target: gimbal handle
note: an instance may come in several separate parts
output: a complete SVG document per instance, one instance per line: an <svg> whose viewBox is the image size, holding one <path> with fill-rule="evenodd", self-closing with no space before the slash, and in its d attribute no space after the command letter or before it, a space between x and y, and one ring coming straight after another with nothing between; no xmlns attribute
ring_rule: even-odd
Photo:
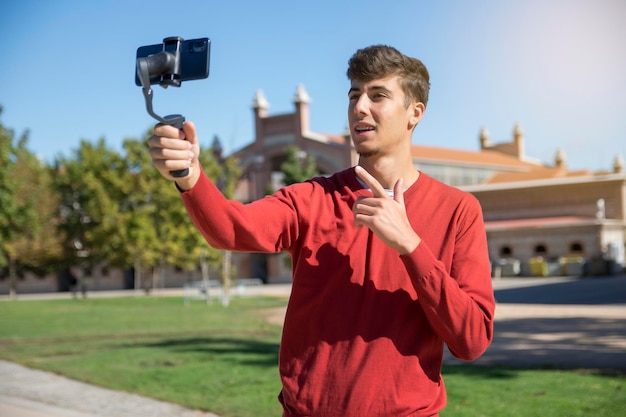
<svg viewBox="0 0 626 417"><path fill-rule="evenodd" d="M168 115L162 118L161 122L165 124L174 126L180 130L182 130L185 121L185 117L179 114L174 114L172 115ZM185 177L189 174L189 170L190 169L186 168L181 170L176 170L170 171L171 175L176 178L181 178Z"/></svg>
<svg viewBox="0 0 626 417"><path fill-rule="evenodd" d="M150 76L169 72L170 68L175 64L175 59L174 55L167 51L163 51L151 56L137 59L137 73L143 89L143 94L145 99L146 107L148 114L160 122L167 125L171 125L181 130L185 121L184 116L177 114L169 115L162 117L154 113L152 104L153 92L150 86ZM189 168L181 170L170 171L171 175L176 178L186 177L189 173Z"/></svg>

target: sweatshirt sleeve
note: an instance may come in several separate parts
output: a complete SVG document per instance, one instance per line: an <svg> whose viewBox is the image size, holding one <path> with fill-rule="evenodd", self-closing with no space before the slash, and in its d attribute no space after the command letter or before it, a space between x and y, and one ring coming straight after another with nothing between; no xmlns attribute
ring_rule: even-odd
<svg viewBox="0 0 626 417"><path fill-rule="evenodd" d="M433 329L444 341L454 356L463 360L474 360L483 354L493 339L493 321L495 306L490 270L486 237L480 206L474 199L468 199L464 202L469 203L459 218L454 220L459 224L455 237L451 267L447 268L433 253L426 242L422 241L413 252L401 257L417 292L422 307Z"/></svg>
<svg viewBox="0 0 626 417"><path fill-rule="evenodd" d="M261 252L278 252L289 248L298 232L296 212L291 201L285 193L278 193L274 196L268 196L248 204L226 199L219 190L203 172L200 176L198 181L192 189L181 193L184 204L192 220L210 245L215 248L238 251Z"/></svg>

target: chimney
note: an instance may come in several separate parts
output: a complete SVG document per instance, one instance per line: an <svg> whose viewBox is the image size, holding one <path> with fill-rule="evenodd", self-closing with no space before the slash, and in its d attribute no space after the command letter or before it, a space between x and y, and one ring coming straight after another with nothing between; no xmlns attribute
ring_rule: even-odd
<svg viewBox="0 0 626 417"><path fill-rule="evenodd" d="M255 134L255 142L261 141L263 137L263 120L267 115L267 111L269 107L269 104L261 90L257 90L255 97L252 107L254 112Z"/></svg>
<svg viewBox="0 0 626 417"><path fill-rule="evenodd" d="M298 85L296 93L293 101L295 105L296 109L296 123L298 123L298 130L301 134L309 130L309 111L308 106L310 102L310 98L303 85Z"/></svg>
<svg viewBox="0 0 626 417"><path fill-rule="evenodd" d="M514 143L518 159L522 160L524 157L524 134L520 124L516 123L513 133L514 139Z"/></svg>
<svg viewBox="0 0 626 417"><path fill-rule="evenodd" d="M616 173L624 173L624 161L621 155L622 154L617 154L614 160L613 167L613 172Z"/></svg>
<svg viewBox="0 0 626 417"><path fill-rule="evenodd" d="M555 164L557 168L566 168L567 166L567 160L566 156L564 152L561 148L559 148L556 153L555 158Z"/></svg>
<svg viewBox="0 0 626 417"><path fill-rule="evenodd" d="M261 89L256 92L255 98L253 102L253 106L252 107L257 117L262 118L267 116L267 109L269 108L269 104L264 95Z"/></svg>
<svg viewBox="0 0 626 417"><path fill-rule="evenodd" d="M480 132L480 135L479 135L481 150L485 150L485 149L489 148L490 144L489 131L485 128L483 127Z"/></svg>

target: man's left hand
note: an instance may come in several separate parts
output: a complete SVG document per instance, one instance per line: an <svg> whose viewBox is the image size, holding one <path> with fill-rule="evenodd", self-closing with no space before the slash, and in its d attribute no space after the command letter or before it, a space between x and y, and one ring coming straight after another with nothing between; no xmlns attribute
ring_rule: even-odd
<svg viewBox="0 0 626 417"><path fill-rule="evenodd" d="M366 183L373 193L373 197L361 197L355 202L353 209L355 225L368 227L387 245L396 250L402 255L410 253L420 244L421 239L410 225L406 212L402 187L403 183L402 177L397 180L393 190L394 194L393 198L389 196L382 185L369 173L363 167L357 166L355 171L361 180Z"/></svg>

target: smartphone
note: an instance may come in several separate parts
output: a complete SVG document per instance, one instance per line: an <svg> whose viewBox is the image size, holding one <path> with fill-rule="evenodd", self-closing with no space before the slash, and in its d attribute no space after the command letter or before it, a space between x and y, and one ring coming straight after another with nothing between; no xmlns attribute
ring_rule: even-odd
<svg viewBox="0 0 626 417"><path fill-rule="evenodd" d="M175 68L172 73L158 74L150 77L150 84L172 85L171 80L175 80L178 82L208 78L209 73L210 55L210 38L203 38L184 40L179 37L165 38L163 43L159 44L144 46L138 48L136 58L144 58L164 51L172 53L176 59ZM137 74L135 74L135 82L137 86L142 86Z"/></svg>

